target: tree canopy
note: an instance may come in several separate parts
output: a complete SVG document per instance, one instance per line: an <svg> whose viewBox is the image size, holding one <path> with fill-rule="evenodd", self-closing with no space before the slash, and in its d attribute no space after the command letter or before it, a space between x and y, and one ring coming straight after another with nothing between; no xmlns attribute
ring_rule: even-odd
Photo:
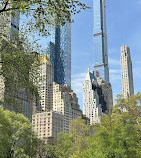
<svg viewBox="0 0 141 158"><path fill-rule="evenodd" d="M141 156L141 93L138 94L130 98L124 99L118 95L117 103L114 107L112 115L108 115L102 118L101 123L92 125L91 127L86 126L86 124L80 119L82 118L78 118L72 121L70 128L70 134L64 134L58 135L57 139L56 144L51 151L56 155L56 158L95 158L93 157L100 158L140 158ZM93 132L89 132L91 128Z"/></svg>
<svg viewBox="0 0 141 158"><path fill-rule="evenodd" d="M24 15L28 18L29 21L27 27L28 25L28 29L25 30L30 32L34 30L39 31L39 34L44 35L48 35L50 30L49 29L50 27L59 25L63 25L67 22L72 22L72 15L76 15L75 14L80 12L81 10L89 8L86 4L79 2L81 1L73 0L3 0L1 3L0 14L7 12L12 11L11 13L14 15L18 12Z"/></svg>
<svg viewBox="0 0 141 158"><path fill-rule="evenodd" d="M30 123L28 119L21 114L17 114L13 112L11 112L7 110L5 112L1 107L0 109L0 157L3 158L5 157L10 158L14 155L19 158L28 158L26 157L34 158L37 153L38 149L38 145L39 141L34 134L32 129L32 125Z"/></svg>

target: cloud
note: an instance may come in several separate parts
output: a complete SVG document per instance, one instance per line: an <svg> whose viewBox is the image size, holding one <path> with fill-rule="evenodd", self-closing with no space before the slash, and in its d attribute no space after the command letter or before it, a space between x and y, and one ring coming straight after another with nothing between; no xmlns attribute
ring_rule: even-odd
<svg viewBox="0 0 141 158"><path fill-rule="evenodd" d="M114 81L114 85L116 81L117 85L120 81L121 83L121 70L119 69L112 69L108 72L110 72L110 80L113 84Z"/></svg>
<svg viewBox="0 0 141 158"><path fill-rule="evenodd" d="M121 72L121 70L119 69L112 69L108 72L110 72L110 74L120 74Z"/></svg>
<svg viewBox="0 0 141 158"><path fill-rule="evenodd" d="M111 75L110 76L110 80L111 82L115 82L119 83L121 82L121 75L117 74L119 75L113 74ZM119 82L117 82L117 81L118 81Z"/></svg>
<svg viewBox="0 0 141 158"><path fill-rule="evenodd" d="M80 94L82 94L83 88L83 82L85 78L86 74L87 73L80 73L72 75L72 80L71 85L72 83L72 89L73 89L75 93Z"/></svg>
<svg viewBox="0 0 141 158"><path fill-rule="evenodd" d="M121 51L114 48L110 48L108 51L109 56L110 55L117 54Z"/></svg>
<svg viewBox="0 0 141 158"><path fill-rule="evenodd" d="M113 58L109 58L109 65L116 66L120 66L120 60L118 60Z"/></svg>

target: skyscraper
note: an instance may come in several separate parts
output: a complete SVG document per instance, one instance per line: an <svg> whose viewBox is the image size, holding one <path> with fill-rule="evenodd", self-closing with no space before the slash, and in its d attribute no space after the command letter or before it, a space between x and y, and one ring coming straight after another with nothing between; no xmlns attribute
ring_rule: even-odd
<svg viewBox="0 0 141 158"><path fill-rule="evenodd" d="M132 63L130 53L130 48L127 46L123 45L121 48L121 69L122 85L122 94L124 98L130 97L130 96L134 95L133 77L132 68Z"/></svg>
<svg viewBox="0 0 141 158"><path fill-rule="evenodd" d="M39 80L39 82L40 90L39 88L40 98L41 96L40 101L40 105L38 109L40 111L51 111L53 107L53 86L52 84L54 80L54 69L51 63L50 62L50 58L46 55L40 55L41 60L40 71L40 76L41 80Z"/></svg>
<svg viewBox="0 0 141 158"><path fill-rule="evenodd" d="M93 84L97 85L97 80L94 75L94 73L91 73L89 68L88 67L88 72L83 83L83 114L87 116L90 120L91 125L92 124L95 123L99 123L100 121L100 117L102 114L102 108L100 103L99 105L99 97L97 91L94 91L93 88Z"/></svg>
<svg viewBox="0 0 141 158"><path fill-rule="evenodd" d="M95 54L94 61L94 66L97 76L100 76L105 82L109 83L109 74L108 59L107 44L107 40L106 23L106 9L105 0L93 0L94 10L94 56Z"/></svg>
<svg viewBox="0 0 141 158"><path fill-rule="evenodd" d="M59 84L65 85L66 84L70 86L71 86L71 23L67 22L64 26L60 26L56 27L54 32L52 34L52 38L50 44L50 55L51 63L53 64L54 68L54 81Z"/></svg>
<svg viewBox="0 0 141 158"><path fill-rule="evenodd" d="M68 133L70 129L69 128L71 121L72 120L77 118L77 117L82 115L82 110L81 112L80 107L78 103L78 99L76 95L73 91L70 86L66 85L61 85L54 82L53 85L53 111L55 111L63 115L63 131Z"/></svg>
<svg viewBox="0 0 141 158"><path fill-rule="evenodd" d="M87 116L90 120L90 122L91 124L96 123L100 123L101 117L107 114L111 114L111 112L113 104L113 100L112 89L110 83L106 83L104 80L99 77L96 78L93 71L93 73L90 72L90 69L88 69L88 72L83 83L83 114Z"/></svg>

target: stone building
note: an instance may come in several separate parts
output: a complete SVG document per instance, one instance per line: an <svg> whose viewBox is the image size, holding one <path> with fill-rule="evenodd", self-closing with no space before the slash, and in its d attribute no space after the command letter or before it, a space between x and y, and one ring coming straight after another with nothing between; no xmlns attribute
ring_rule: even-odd
<svg viewBox="0 0 141 158"><path fill-rule="evenodd" d="M132 67L132 63L130 53L130 48L127 46L123 45L121 48L121 70L122 86L122 94L124 98L127 98L132 96L133 95L134 95L133 77Z"/></svg>
<svg viewBox="0 0 141 158"><path fill-rule="evenodd" d="M112 113L113 100L112 89L110 83L106 83L104 80L99 77L96 78L94 74L90 72L90 69L88 69L88 73L86 75L85 79L83 83L83 114L87 116L90 120L90 124L97 123L99 123L102 115L103 117L105 114Z"/></svg>
<svg viewBox="0 0 141 158"><path fill-rule="evenodd" d="M53 111L55 111L63 115L64 118L63 129L64 132L68 132L69 134L69 128L71 121L72 120L76 118L76 117L81 115L82 113L79 106L78 102L78 98L77 98L75 93L71 90L70 86L66 85L60 85L54 82L53 85Z"/></svg>
<svg viewBox="0 0 141 158"><path fill-rule="evenodd" d="M49 112L45 112L37 113L32 116L32 120L33 128L34 131L40 139L46 141L44 142L52 143L53 139L57 136L58 132L59 134L62 130L63 132L63 115L56 112L51 111Z"/></svg>
<svg viewBox="0 0 141 158"><path fill-rule="evenodd" d="M20 113L21 113L30 120L31 123L32 121L32 115L36 113L36 107L37 107L35 95L34 97L32 94L28 93L23 89L24 90L20 89L19 88L18 92L12 93L11 92L9 93L6 87L4 94L4 98L8 102L4 103L4 109L11 110L9 111L14 111Z"/></svg>
<svg viewBox="0 0 141 158"><path fill-rule="evenodd" d="M112 88L110 83L106 83L104 80L99 77L97 79L98 87L99 91L98 89L98 94L101 99L99 99L100 103L102 107L102 112L106 113L110 113L112 112L113 102L113 97ZM104 100L103 104L102 101L102 100Z"/></svg>
<svg viewBox="0 0 141 158"><path fill-rule="evenodd" d="M39 93L41 98L40 99L40 105L38 109L40 111L51 111L53 108L53 89L54 73L54 69L51 63L50 62L50 58L46 55L40 55L41 61L40 69L39 71L40 75L38 76L40 76L39 83Z"/></svg>
<svg viewBox="0 0 141 158"><path fill-rule="evenodd" d="M98 93L94 88L96 89L97 85L98 87L96 76L95 78L94 73L92 73L91 74L90 69L88 69L88 73L86 75L85 79L83 83L83 114L87 116L90 120L90 124L97 123L101 122L100 121L100 117L102 114L102 108L100 103L99 102L99 98Z"/></svg>
<svg viewBox="0 0 141 158"><path fill-rule="evenodd" d="M2 54L0 54L0 105L2 105L4 109L22 113L25 116L31 121L32 121L32 113L33 115L36 111L36 101L35 96L30 93L27 89L22 87L19 81L20 81L18 77L18 71L13 71L18 69L17 68L12 62L15 62L10 60L11 63L10 64L14 67L13 69L8 67L8 70L5 74L2 69L4 57L3 54L5 53L1 51L1 48L5 47L7 52L13 51L11 52L18 52L18 54L21 50L21 48L17 47L17 46L10 43L10 41L3 39L2 40L0 44L0 50ZM28 69L26 72L27 77L28 79L29 74ZM26 57L27 57L26 53L23 52L25 58ZM8 72L9 72L11 71L10 78ZM4 74L8 79L8 81L6 80ZM17 81L15 78L17 77L18 78ZM7 57L6 60L8 61Z"/></svg>

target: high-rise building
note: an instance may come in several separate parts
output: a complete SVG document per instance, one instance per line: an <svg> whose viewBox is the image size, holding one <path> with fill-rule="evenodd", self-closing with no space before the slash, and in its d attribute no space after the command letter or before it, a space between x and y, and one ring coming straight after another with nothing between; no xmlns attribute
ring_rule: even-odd
<svg viewBox="0 0 141 158"><path fill-rule="evenodd" d="M80 107L78 103L78 98L77 98L75 93L71 90L70 86L66 85L61 85L54 82L53 85L53 111L55 111L63 115L64 120L63 123L63 131L69 133L69 128L71 121L72 120L82 115L82 110L81 112Z"/></svg>
<svg viewBox="0 0 141 158"><path fill-rule="evenodd" d="M18 72L16 71L12 71L13 73L12 72L10 76L12 81L12 82L11 82L7 82L7 81L4 75L5 75L2 71L1 69L3 65L3 52L0 56L1 57L0 60L0 103L3 107L5 109L13 111L22 113L24 115L31 121L32 121L32 113L33 115L36 111L36 99L34 95L25 88L21 87L20 82L14 82L18 80L12 80L13 79L17 76ZM19 48L14 45L10 45L12 46L8 49L5 50L9 50L17 52L21 51L20 48ZM6 40L3 39L1 44L3 45L7 45L11 42L6 39ZM29 74L29 70L26 71L27 78ZM25 52L24 55L25 59L27 56L27 55ZM11 69L10 69L6 72L10 72ZM13 83L15 84L10 84L13 82ZM9 81L9 79L7 80Z"/></svg>
<svg viewBox="0 0 141 158"><path fill-rule="evenodd" d="M133 77L132 67L132 63L130 53L130 48L127 46L123 45L121 48L121 70L122 86L122 94L124 98L127 98L132 96L133 95L134 95Z"/></svg>
<svg viewBox="0 0 141 158"><path fill-rule="evenodd" d="M93 0L94 12L94 56L94 65L95 71L97 76L99 76L107 83L109 83L109 74L108 59L107 42L106 22L106 9L105 0Z"/></svg>
<svg viewBox="0 0 141 158"><path fill-rule="evenodd" d="M102 112L108 114L108 113L110 114L112 113L113 103L113 97L112 88L110 83L106 83L102 78L98 77L97 80L97 84L98 84L97 88L97 92L99 97L99 103L100 103L102 108Z"/></svg>
<svg viewBox="0 0 141 158"><path fill-rule="evenodd" d="M88 69L88 72L83 83L83 114L87 116L90 120L90 124L97 123L101 122L100 121L100 117L102 113L102 109L100 104L99 103L99 97L97 92L93 90L93 84L97 85L97 80L94 75L94 73L92 73L91 74L90 69Z"/></svg>
<svg viewBox="0 0 141 158"><path fill-rule="evenodd" d="M38 109L40 111L51 111L53 107L53 84L52 84L54 80L54 69L50 61L50 58L46 55L40 55L41 60L40 71L39 69L40 73L39 88L40 97L41 97L40 101L40 105Z"/></svg>
<svg viewBox="0 0 141 158"><path fill-rule="evenodd" d="M54 81L59 84L65 85L66 84L70 86L71 86L71 23L67 22L64 26L60 26L56 27L54 32L52 32L52 36L51 41L49 46L50 50L50 55L51 63L53 64L54 68Z"/></svg>
<svg viewBox="0 0 141 158"><path fill-rule="evenodd" d="M34 95L28 93L23 89L19 89L18 92L9 93L8 90L8 88L5 88L4 97L5 100L9 100L8 103L9 104L5 103L4 102L3 108L8 110L13 111L20 113L21 113L30 120L31 123L32 121L32 115L36 113L36 100L35 96L32 96Z"/></svg>
<svg viewBox="0 0 141 158"><path fill-rule="evenodd" d="M109 113L111 114L113 103L112 89L110 83L107 83L102 79L100 77L96 78L93 71L93 73L90 72L90 69L88 69L88 72L83 83L83 114L87 116L90 120L90 124L96 123L100 123L101 116L105 116L104 115Z"/></svg>
<svg viewBox="0 0 141 158"><path fill-rule="evenodd" d="M57 134L61 132L62 130L63 132L63 115L56 112L50 111L51 112L47 112L37 113L32 116L32 120L33 128L34 132L37 134L38 138L39 138L43 140L48 143L51 143L52 145L53 139L53 138L57 136Z"/></svg>

